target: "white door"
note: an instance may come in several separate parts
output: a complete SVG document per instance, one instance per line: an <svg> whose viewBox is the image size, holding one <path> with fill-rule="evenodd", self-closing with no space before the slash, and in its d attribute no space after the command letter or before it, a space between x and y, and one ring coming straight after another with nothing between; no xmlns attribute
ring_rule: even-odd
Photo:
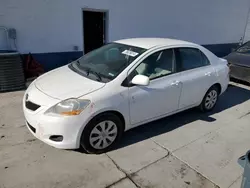
<svg viewBox="0 0 250 188"><path fill-rule="evenodd" d="M130 118L131 124L135 124L154 118L167 114L178 109L178 104L182 85L178 82L179 73L176 73L175 69L175 65L174 54L172 49L160 51L149 56L140 63L135 69L129 77L132 79L135 74L141 74L150 77L150 82L148 86L133 86L129 87Z"/></svg>
<svg viewBox="0 0 250 188"><path fill-rule="evenodd" d="M216 82L216 73L214 67L210 63L208 59L199 49L193 48L179 48L175 49L177 68L178 72L182 72L179 79L182 84L182 91L180 99L179 108L180 109L186 108L190 107L194 105L199 105L208 89Z"/></svg>

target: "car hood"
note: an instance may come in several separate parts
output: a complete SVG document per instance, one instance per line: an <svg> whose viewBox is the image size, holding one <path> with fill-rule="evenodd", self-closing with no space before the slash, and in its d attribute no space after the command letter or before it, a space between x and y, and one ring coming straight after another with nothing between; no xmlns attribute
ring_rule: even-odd
<svg viewBox="0 0 250 188"><path fill-rule="evenodd" d="M67 66L63 66L63 67L56 69L45 74L39 77L38 78L35 82L35 86L42 92L54 98L56 98L62 100L70 98L77 98L95 91L105 86L105 83L98 82L85 77L73 71Z"/></svg>
<svg viewBox="0 0 250 188"><path fill-rule="evenodd" d="M250 67L250 55L241 53L234 52L232 53L231 53L225 57L224 57L229 63L238 65Z"/></svg>

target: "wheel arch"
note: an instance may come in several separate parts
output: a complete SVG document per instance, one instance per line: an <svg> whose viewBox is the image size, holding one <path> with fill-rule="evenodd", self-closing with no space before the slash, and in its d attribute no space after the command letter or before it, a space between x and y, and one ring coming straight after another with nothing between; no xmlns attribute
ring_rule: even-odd
<svg viewBox="0 0 250 188"><path fill-rule="evenodd" d="M79 132L77 138L77 147L80 148L80 143L81 137L83 133L83 132L88 124L95 118L97 118L99 116L110 113L111 114L113 114L117 116L122 122L123 127L123 131L127 130L126 129L126 121L124 117L121 112L120 112L116 110L104 110L106 111L99 112L93 115L82 128Z"/></svg>
<svg viewBox="0 0 250 188"><path fill-rule="evenodd" d="M197 105L199 106L202 102L207 93L211 88L215 86L216 87L218 88L219 95L220 93L221 95L222 87L220 83L216 83L214 84L207 89L203 97L202 97Z"/></svg>
<svg viewBox="0 0 250 188"><path fill-rule="evenodd" d="M122 122L123 126L123 132L125 130L125 126L126 122L125 124L125 119L123 115L119 111L115 110L106 110L108 111L101 112L97 114L92 118L91 119L88 123L92 121L93 119L98 117L99 116L103 115L104 114L113 114L119 117L119 118Z"/></svg>
<svg viewBox="0 0 250 188"><path fill-rule="evenodd" d="M219 95L220 93L221 95L222 87L220 83L216 83L214 84L207 89L205 94L204 95L202 99L203 100L209 90L213 87L217 87Z"/></svg>
<svg viewBox="0 0 250 188"><path fill-rule="evenodd" d="M221 84L219 83L215 83L215 84L211 86L208 90L215 86L216 87L218 88L218 93L221 94L222 88Z"/></svg>
<svg viewBox="0 0 250 188"><path fill-rule="evenodd" d="M204 101L206 96L211 89L211 88L216 87L218 89L218 93L217 97L219 97L219 95L220 95L222 91L222 87L220 83L216 83L212 85L212 86L208 88L204 96L203 97L203 98L200 103L198 107L202 110L201 111L205 112L203 105L203 101ZM207 109L206 111L208 111ZM212 108L213 110L213 107Z"/></svg>

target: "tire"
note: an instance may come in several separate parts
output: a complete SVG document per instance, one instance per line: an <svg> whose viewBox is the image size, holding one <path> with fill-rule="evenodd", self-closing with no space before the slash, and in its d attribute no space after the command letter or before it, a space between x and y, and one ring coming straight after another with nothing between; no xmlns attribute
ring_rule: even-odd
<svg viewBox="0 0 250 188"><path fill-rule="evenodd" d="M208 112L213 110L217 103L219 95L219 90L217 86L212 86L207 92L204 97L202 101L202 102L199 107L202 112ZM210 97L210 99L212 100L208 101ZM210 102L210 106L209 104Z"/></svg>
<svg viewBox="0 0 250 188"><path fill-rule="evenodd" d="M123 123L119 117L112 113L105 113L96 117L89 122L85 128L82 134L81 139L81 147L88 153L95 154L99 154L104 153L109 151L118 143L122 136L124 130L124 126ZM104 129L106 131L103 131L103 127Z"/></svg>

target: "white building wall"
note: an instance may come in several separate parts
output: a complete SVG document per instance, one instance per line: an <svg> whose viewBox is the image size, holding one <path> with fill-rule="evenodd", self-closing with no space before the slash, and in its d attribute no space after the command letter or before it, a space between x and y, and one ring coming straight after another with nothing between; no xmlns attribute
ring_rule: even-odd
<svg viewBox="0 0 250 188"><path fill-rule="evenodd" d="M212 44L233 43L238 42L243 35L248 14L249 4L249 0L166 0L0 0L0 26L12 27L17 30L17 45L20 52L25 53L31 52L36 53L73 51L73 46L77 45L81 51L83 47L83 35L82 8L104 9L109 11L108 30L108 40L111 41L123 38L134 37L166 37L177 38L191 41L202 44ZM3 45L4 40L0 40Z"/></svg>
<svg viewBox="0 0 250 188"><path fill-rule="evenodd" d="M246 22L246 26L245 33L243 40L243 42L245 42L250 41L250 10L249 8L248 18Z"/></svg>

